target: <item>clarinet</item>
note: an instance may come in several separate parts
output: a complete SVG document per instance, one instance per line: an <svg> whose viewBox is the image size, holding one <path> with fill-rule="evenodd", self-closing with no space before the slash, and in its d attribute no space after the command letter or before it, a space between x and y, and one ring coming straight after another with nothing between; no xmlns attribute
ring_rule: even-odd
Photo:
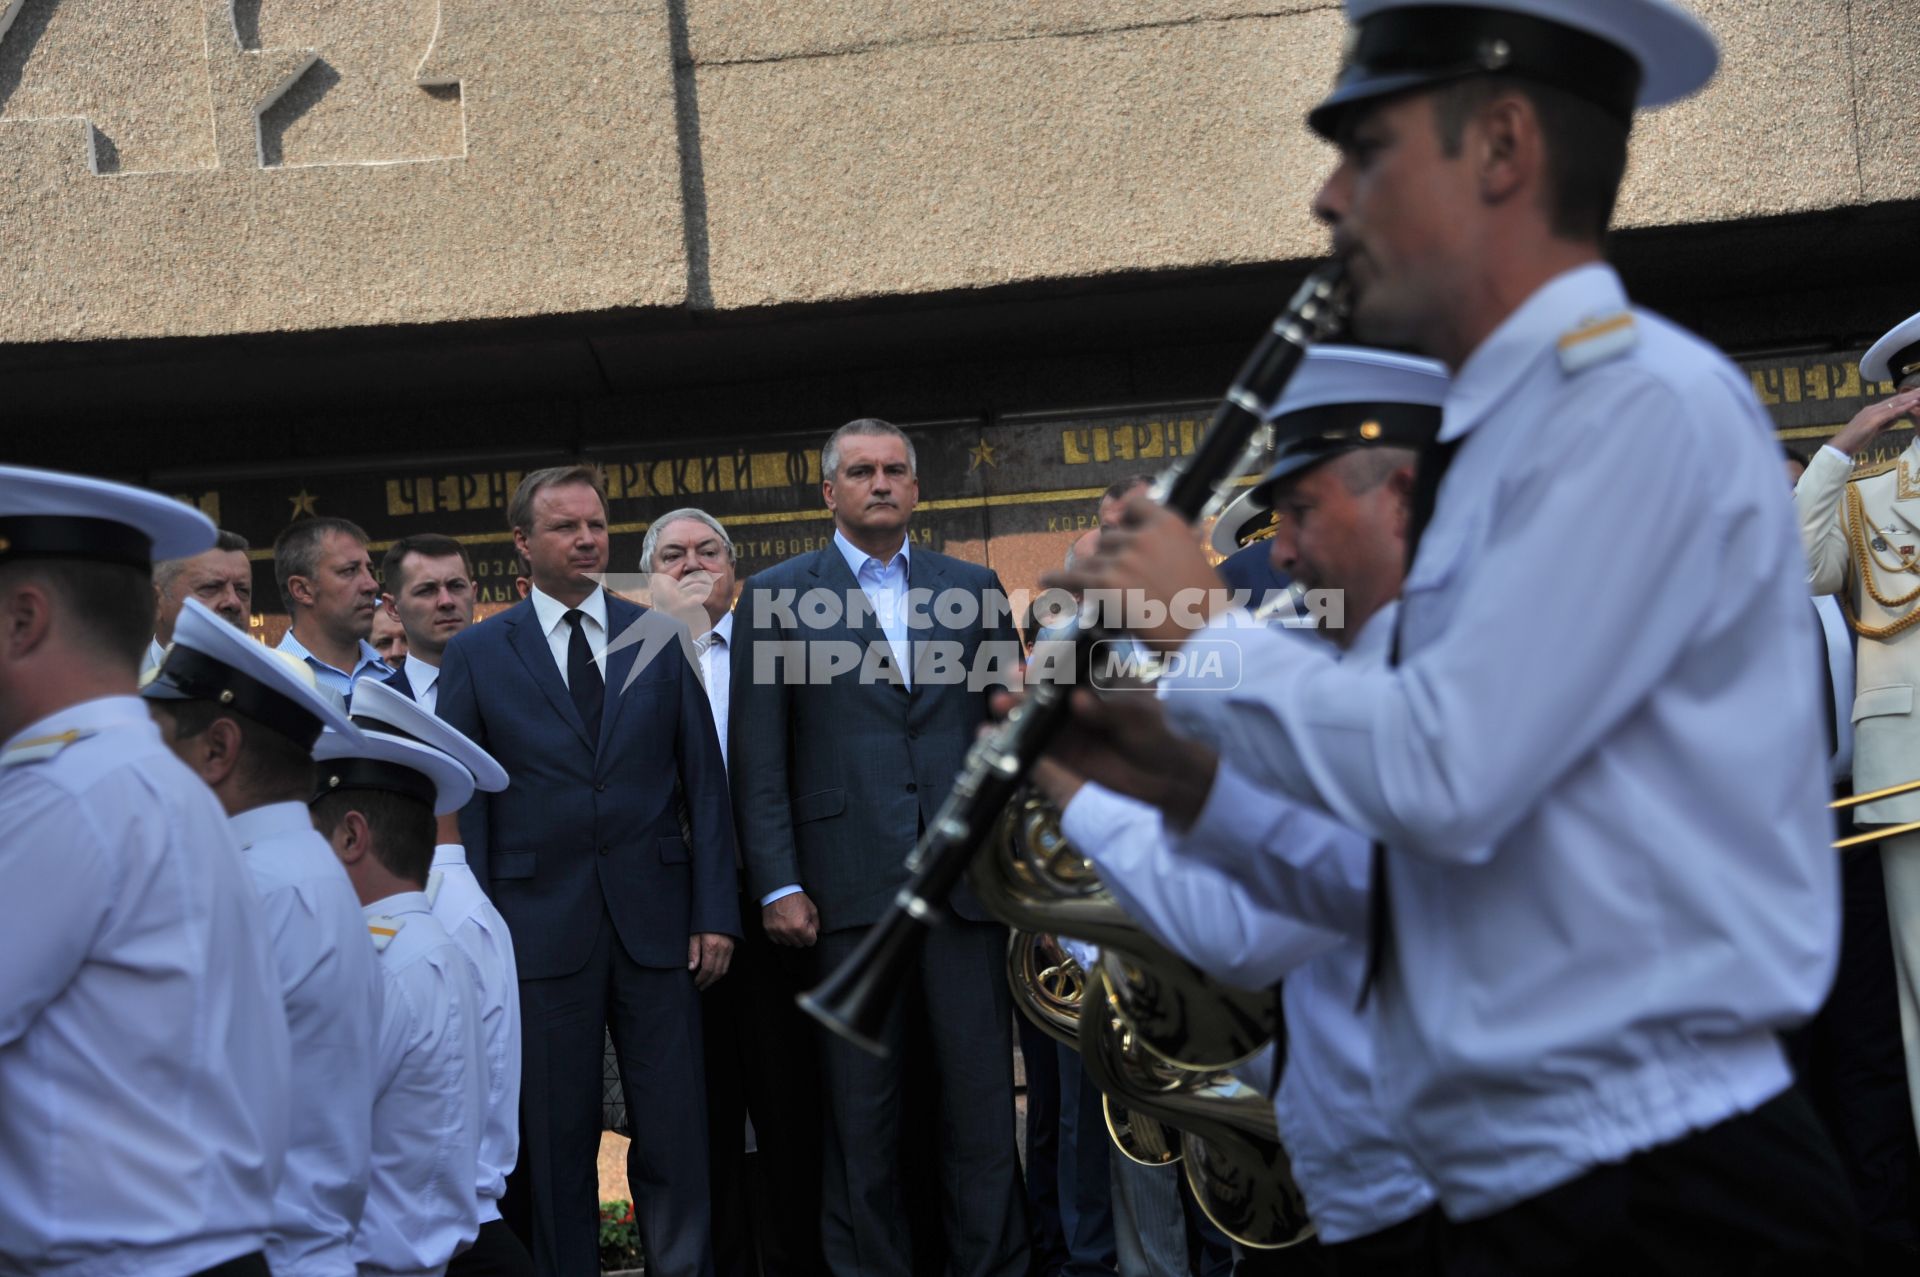
<svg viewBox="0 0 1920 1277"><path fill-rule="evenodd" d="M1029 771L1067 720L1074 681L1035 684L1004 722L974 743L950 793L906 862L911 877L852 954L816 988L798 996L801 1008L836 1033L873 1054L885 1055L878 1033L917 946L944 915L944 904L979 850L987 843L1001 813L1024 785ZM1336 335L1345 324L1349 299L1344 264L1338 258L1309 274L1285 310L1264 335L1213 416L1198 448L1158 477L1149 495L1188 522L1198 518L1243 465L1243 458L1310 346ZM1074 644L1076 673L1089 667L1093 643L1107 636L1094 626L1074 621L1054 632L1053 638Z"/></svg>

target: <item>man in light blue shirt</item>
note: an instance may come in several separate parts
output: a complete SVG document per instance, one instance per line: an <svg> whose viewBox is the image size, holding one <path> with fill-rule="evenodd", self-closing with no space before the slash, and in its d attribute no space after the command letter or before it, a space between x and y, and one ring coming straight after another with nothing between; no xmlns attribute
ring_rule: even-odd
<svg viewBox="0 0 1920 1277"><path fill-rule="evenodd" d="M384 680L396 673L369 641L380 586L373 573L366 534L354 523L340 518L312 518L295 523L280 534L274 545L275 576L292 625L277 648L310 666L318 685L350 706L353 689L362 678Z"/></svg>
<svg viewBox="0 0 1920 1277"><path fill-rule="evenodd" d="M1435 1184L1449 1218L1451 1271L1615 1273L1638 1266L1748 1272L1832 1271L1853 1262L1856 1227L1831 1144L1793 1085L1777 1036L1820 1005L1837 951L1837 868L1828 843L1822 702L1807 655L1817 640L1798 583L1799 537L1778 494L1773 432L1744 375L1702 342L1631 306L1601 255L1634 107L1674 101L1705 84L1718 60L1710 32L1666 0L1575 6L1504 0L1464 9L1356 0L1350 63L1310 123L1340 146L1341 162L1314 204L1352 270L1357 337L1421 350L1455 370L1437 446L1423 459L1394 668L1350 669L1291 639L1218 616L1203 635L1240 643L1247 677L1237 689L1168 697L1175 723L1236 760L1256 783L1326 811L1377 840L1368 938L1379 1100L1391 1129ZM1216 582L1178 521L1140 505L1071 586L1141 590L1161 601ZM1169 624L1146 636L1175 647L1188 635Z"/></svg>

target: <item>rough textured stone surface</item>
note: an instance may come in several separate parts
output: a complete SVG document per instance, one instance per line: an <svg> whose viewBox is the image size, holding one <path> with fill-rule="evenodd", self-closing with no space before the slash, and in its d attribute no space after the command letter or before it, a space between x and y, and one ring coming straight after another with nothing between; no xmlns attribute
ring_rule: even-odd
<svg viewBox="0 0 1920 1277"><path fill-rule="evenodd" d="M0 306L0 338L9 341L261 331L677 304L688 280L666 0L610 0L588 8L552 0L119 0L29 0L0 43L0 253L14 279ZM118 166L89 166L89 134L111 138Z"/></svg>
<svg viewBox="0 0 1920 1277"><path fill-rule="evenodd" d="M714 300L719 307L988 285L1023 279L1080 276L1129 268L1187 266L1312 256L1326 243L1307 212L1309 197L1332 163L1332 151L1309 137L1300 122L1337 65L1341 25L1328 10L1285 17L1182 25L1106 34L978 44L904 47L852 55L700 69L698 84Z"/></svg>
<svg viewBox="0 0 1920 1277"><path fill-rule="evenodd" d="M1620 225L1657 225L1720 220L1841 206L1859 202L1848 31L1849 0L1687 0L1713 27L1722 42L1722 68L1704 93L1672 107L1643 115L1636 126L1633 157L1620 208Z"/></svg>
<svg viewBox="0 0 1920 1277"><path fill-rule="evenodd" d="M971 0L967 3L929 3L924 0L687 0L690 52L696 63L716 63L859 51L925 41L1015 40L1037 36L1104 31L1341 7L1336 0Z"/></svg>
<svg viewBox="0 0 1920 1277"><path fill-rule="evenodd" d="M1866 197L1872 201L1920 197L1920 30L1912 0L1854 0L1851 7L1860 135L1860 167Z"/></svg>

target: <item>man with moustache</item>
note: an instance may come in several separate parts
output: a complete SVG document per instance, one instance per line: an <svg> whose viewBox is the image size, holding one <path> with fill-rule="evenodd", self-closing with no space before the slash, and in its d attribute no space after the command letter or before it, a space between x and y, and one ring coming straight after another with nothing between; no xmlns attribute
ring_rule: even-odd
<svg viewBox="0 0 1920 1277"><path fill-rule="evenodd" d="M700 678L683 652L679 624L611 595L601 585L609 548L603 479L594 468L572 464L525 475L509 506L509 524L532 577L530 597L484 625L468 628L447 645L439 681L439 715L501 762L512 779L504 792L478 795L460 814L466 858L512 932L522 1012L522 1167L532 1199L532 1257L547 1277L593 1272L597 1261L597 1153L602 1123L601 1080L605 1037L612 1031L633 1130L627 1173L650 1272L666 1277L699 1277L711 1271L704 1090L698 993L725 974L739 923L725 768Z"/></svg>
<svg viewBox="0 0 1920 1277"><path fill-rule="evenodd" d="M794 1001L807 982L801 951L771 943L759 922L757 902L742 898L743 935L724 979L702 994L715 1264L719 1277L807 1277L820 1271L819 1204L820 1113L813 1050L803 1048L815 1031ZM654 605L687 624L724 757L727 753L737 560L731 537L717 519L698 508L684 508L664 514L649 527L641 551ZM743 1139L750 1119L756 1153L746 1157Z"/></svg>
<svg viewBox="0 0 1920 1277"><path fill-rule="evenodd" d="M1313 204L1351 270L1355 338L1434 356L1454 371L1436 444L1422 456L1393 660L1363 669L1223 611L1197 635L1239 644L1245 679L1231 690L1177 674L1163 683L1175 725L1237 761L1253 783L1329 812L1373 840L1369 918L1304 917L1366 936L1365 996L1376 1014L1376 1099L1453 1222L1446 1261L1452 1273L1615 1273L1635 1268L1785 1273L1846 1270L1856 1258L1856 1224L1831 1144L1794 1084L1777 1035L1817 1008L1835 969L1838 879L1826 803L1824 735L1797 528L1779 498L1776 440L1744 374L1703 342L1632 305L1602 256L1635 109L1687 97L1712 77L1719 51L1702 22L1668 0L1573 5L1525 0L1441 6L1410 0L1352 0L1348 64L1308 124L1339 147L1338 165ZM1217 582L1181 519L1141 501L1067 586L1141 591L1137 601L1166 603ZM1174 650L1196 635L1175 624L1143 627L1142 638ZM1233 815L1201 808L1195 829Z"/></svg>
<svg viewBox="0 0 1920 1277"><path fill-rule="evenodd" d="M875 418L842 425L821 451L822 493L836 524L831 544L756 574L737 613L731 695L732 776L748 885L773 943L815 950L823 974L850 954L907 877L903 862L949 790L985 711L991 677L1016 678L1021 651L998 577L990 571L910 544L907 526L919 495L913 446L897 427ZM953 893L953 918L933 932L882 1031L891 1058L882 1059L839 1037L828 1037L823 1054L828 1121L823 1196L826 1263L831 1273L908 1277L914 1254L902 1191L907 1139L920 1150L925 1133L903 1134L900 1114L909 1031L925 1031L943 1120L936 1138L952 1268L959 1277L1011 1277L1026 1271L1028 1251L1013 1127L1011 1006L1002 966L1007 935L963 888Z"/></svg>
<svg viewBox="0 0 1920 1277"><path fill-rule="evenodd" d="M320 687L338 696L350 707L354 686L363 678L389 679L396 671L369 642L378 593L365 533L350 520L322 517L299 521L282 532L274 544L275 577L292 624L277 648L310 666Z"/></svg>
<svg viewBox="0 0 1920 1277"><path fill-rule="evenodd" d="M194 598L229 624L244 631L247 627L252 595L252 569L247 553L250 544L239 534L219 529L214 547L197 555L155 563L153 573L156 610L154 636L142 661L141 674L159 665L185 600Z"/></svg>
<svg viewBox="0 0 1920 1277"><path fill-rule="evenodd" d="M419 702L427 711L435 713L438 701L438 679L447 644L472 623L477 600L471 562L462 542L439 534L417 534L394 541L383 558L381 575L388 588L380 606L402 626L408 657L398 672L386 681L387 685Z"/></svg>

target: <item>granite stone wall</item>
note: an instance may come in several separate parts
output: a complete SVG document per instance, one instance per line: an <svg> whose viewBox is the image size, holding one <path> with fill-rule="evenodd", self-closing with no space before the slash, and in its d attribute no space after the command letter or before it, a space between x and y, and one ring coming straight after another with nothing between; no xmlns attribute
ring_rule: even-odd
<svg viewBox="0 0 1920 1277"><path fill-rule="evenodd" d="M19 0L0 12L0 262L0 342L214 335L652 308L736 309L1310 258L1324 243L1305 206L1331 155L1300 123L1336 70L1340 6L1317 0L484 0ZM1627 226L1674 226L1860 206L1920 197L1920 36L1907 0L1690 0L1715 23L1727 49L1723 74L1704 96L1644 122L1622 211Z"/></svg>

